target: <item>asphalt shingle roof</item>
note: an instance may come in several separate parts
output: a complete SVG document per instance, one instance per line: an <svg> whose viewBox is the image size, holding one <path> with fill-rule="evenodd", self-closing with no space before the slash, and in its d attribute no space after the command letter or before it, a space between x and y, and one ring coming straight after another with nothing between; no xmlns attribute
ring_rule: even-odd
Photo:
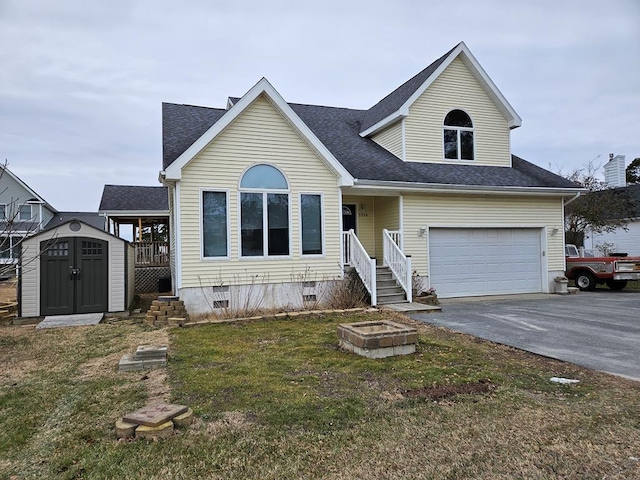
<svg viewBox="0 0 640 480"><path fill-rule="evenodd" d="M365 112L363 118L360 132L364 131L371 127L399 109L418 89L435 71L457 46L455 47L403 84Z"/></svg>
<svg viewBox="0 0 640 480"><path fill-rule="evenodd" d="M163 144L163 169L168 167L181 154L190 147L194 141L205 133L213 124L218 121L227 110L221 109L166 103L162 103Z"/></svg>
<svg viewBox="0 0 640 480"><path fill-rule="evenodd" d="M167 187L161 186L141 186L119 185L105 185L100 204L99 211L133 211L137 212L146 211L169 211L168 198L168 192Z"/></svg>
<svg viewBox="0 0 640 480"><path fill-rule="evenodd" d="M438 68L457 46L367 110L299 104L289 104L292 109L354 178L361 180L466 186L564 188L580 188L576 184L512 154L512 167L500 167L443 163L405 162L382 147L369 138L361 137L360 133L399 109ZM163 103L163 169L171 164L226 113L227 109L221 109ZM234 104L239 99L230 97Z"/></svg>

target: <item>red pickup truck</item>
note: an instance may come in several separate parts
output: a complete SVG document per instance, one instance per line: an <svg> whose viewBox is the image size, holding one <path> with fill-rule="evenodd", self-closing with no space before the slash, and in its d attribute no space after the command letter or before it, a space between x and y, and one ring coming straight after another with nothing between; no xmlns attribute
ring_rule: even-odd
<svg viewBox="0 0 640 480"><path fill-rule="evenodd" d="M640 257L629 257L624 254L613 254L609 256L595 256L581 255L576 245L565 245L566 269L565 274L567 278L575 280L577 287L581 290L594 290L597 284L605 283L610 289L619 290L625 288L629 280L640 280Z"/></svg>

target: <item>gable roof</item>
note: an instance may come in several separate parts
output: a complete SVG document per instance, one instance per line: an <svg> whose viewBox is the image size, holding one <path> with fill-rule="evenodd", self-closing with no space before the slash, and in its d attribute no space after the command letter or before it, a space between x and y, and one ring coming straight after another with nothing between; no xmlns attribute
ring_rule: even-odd
<svg viewBox="0 0 640 480"><path fill-rule="evenodd" d="M115 235L104 229L104 226L97 226L87 221L87 218L82 218L86 212L75 212L76 213L80 214L78 218L70 216L63 221L55 224L49 223L44 229L32 236L28 237L28 241L34 238L45 235L62 226L75 221L108 235L113 238L121 241L125 243L129 243L129 241ZM55 239L57 234L49 238ZM74 212L67 212L65 213L73 214Z"/></svg>
<svg viewBox="0 0 640 480"><path fill-rule="evenodd" d="M193 144L195 140L203 135L214 123L218 121L227 110L223 109L200 107L189 105L182 105L167 103L163 103L162 107L163 169L165 169L186 150Z"/></svg>
<svg viewBox="0 0 640 480"><path fill-rule="evenodd" d="M252 104L257 98L264 96L270 100L273 106L288 122L292 128L306 140L308 144L325 163L338 177L338 184L343 185L352 185L353 181L348 172L309 128L296 114L267 80L263 78L253 87L216 121L185 150L166 167L162 173L167 180L177 180L181 178L182 168L189 162Z"/></svg>
<svg viewBox="0 0 640 480"><path fill-rule="evenodd" d="M370 185L421 188L522 189L547 191L551 189L574 192L583 190L580 186L516 156L512 156L512 167L413 162L405 162L363 134L370 131L397 114L401 114L456 57L462 59L514 126L520 125L520 118L496 88L464 44L460 43L417 75L368 110L353 109L301 104L287 104L264 78L242 98L229 97L226 110L185 105L163 104L163 166L168 179L178 179L181 168L247 108L259 95L266 94L280 111L313 145L330 165L350 181L342 185Z"/></svg>
<svg viewBox="0 0 640 480"><path fill-rule="evenodd" d="M29 193L33 198L27 201L28 202L35 200L39 203L41 203L52 212L56 213L58 211L50 205L44 198L39 195L30 187L24 182L14 173L5 165L0 165L0 176L7 174Z"/></svg>
<svg viewBox="0 0 640 480"><path fill-rule="evenodd" d="M105 231L105 217L96 212L58 212L46 225L43 230L50 230L64 224L75 220L91 226L97 229Z"/></svg>
<svg viewBox="0 0 640 480"><path fill-rule="evenodd" d="M99 208L99 212L169 212L168 195L168 191L167 187L161 186L142 186L120 185L105 185L104 188Z"/></svg>
<svg viewBox="0 0 640 480"><path fill-rule="evenodd" d="M297 104L290 104L291 108L350 174L356 184L363 184L367 182L394 182L410 184L432 184L452 186L546 188L567 189L581 188L572 182L537 166L517 156L512 156L512 168L505 167L436 163L406 162L400 159L369 138L359 136L364 110ZM197 141L196 135L194 134L180 140L182 144ZM189 129L184 129L186 135ZM204 107L190 107L200 109Z"/></svg>
<svg viewBox="0 0 640 480"><path fill-rule="evenodd" d="M368 136L386 127L404 117L408 116L409 108L418 98L456 58L460 57L471 73L495 103L506 119L510 128L515 128L521 126L521 119L478 62L465 44L462 42L396 89L371 108L364 114L360 132L361 136Z"/></svg>

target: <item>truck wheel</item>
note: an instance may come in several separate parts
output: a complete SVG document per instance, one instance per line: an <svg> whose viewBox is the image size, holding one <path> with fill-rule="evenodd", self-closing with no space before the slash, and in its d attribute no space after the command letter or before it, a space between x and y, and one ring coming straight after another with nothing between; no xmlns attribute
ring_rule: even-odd
<svg viewBox="0 0 640 480"><path fill-rule="evenodd" d="M580 290L585 291L593 291L596 287L596 279L591 273L587 272L581 272L576 275L575 280L576 284Z"/></svg>
<svg viewBox="0 0 640 480"><path fill-rule="evenodd" d="M627 284L627 280L608 280L604 283L612 290L621 290L625 288Z"/></svg>

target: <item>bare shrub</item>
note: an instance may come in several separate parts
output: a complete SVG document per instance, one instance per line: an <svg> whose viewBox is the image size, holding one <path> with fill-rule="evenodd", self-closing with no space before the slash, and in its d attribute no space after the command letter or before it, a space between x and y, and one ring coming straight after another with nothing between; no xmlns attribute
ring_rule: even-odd
<svg viewBox="0 0 640 480"><path fill-rule="evenodd" d="M370 305L370 296L364 285L358 275L354 268L345 273L344 279L330 283L326 295L328 307L336 309L358 308Z"/></svg>

